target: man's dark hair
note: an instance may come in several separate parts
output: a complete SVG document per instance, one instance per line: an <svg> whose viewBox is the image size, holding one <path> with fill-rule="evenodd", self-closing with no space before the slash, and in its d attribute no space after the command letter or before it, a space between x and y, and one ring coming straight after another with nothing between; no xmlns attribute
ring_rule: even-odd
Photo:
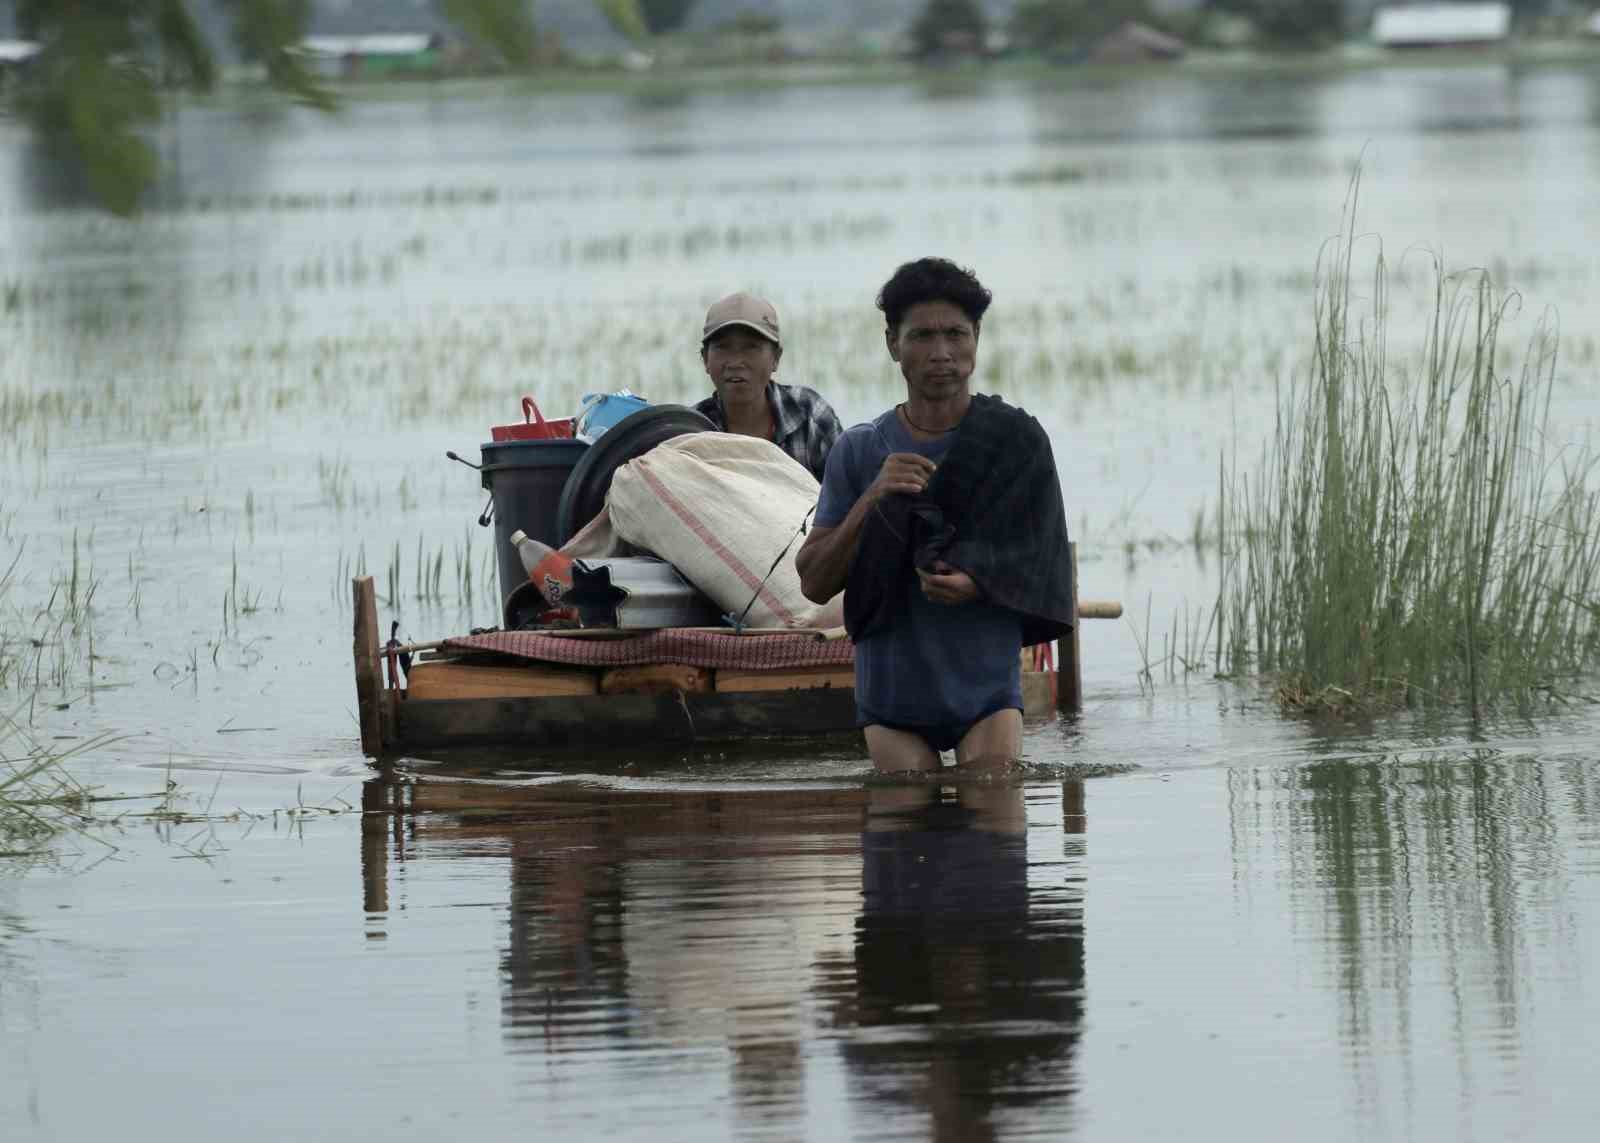
<svg viewBox="0 0 1600 1143"><path fill-rule="evenodd" d="M907 310L918 304L940 301L947 302L959 308L975 326L979 325L992 300L991 292L982 285L973 272L947 259L928 257L901 265L877 295L877 307L884 312L890 334L897 332Z"/></svg>

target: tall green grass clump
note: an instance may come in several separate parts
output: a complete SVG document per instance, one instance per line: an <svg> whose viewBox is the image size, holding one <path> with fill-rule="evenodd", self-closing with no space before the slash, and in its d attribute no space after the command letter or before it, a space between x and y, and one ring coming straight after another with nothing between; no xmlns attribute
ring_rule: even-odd
<svg viewBox="0 0 1600 1143"><path fill-rule="evenodd" d="M1358 182L1353 184L1340 235L1325 247L1317 267L1316 334L1310 377L1280 400L1276 430L1254 474L1223 471L1229 540L1219 606L1227 631L1225 651L1229 673L1270 675L1287 705L1461 704L1474 712L1509 703L1522 711L1575 691L1596 663L1600 568L1600 502L1593 488L1594 457L1588 448L1552 444L1550 403L1557 362L1557 335L1542 319L1514 372L1500 372L1502 325L1521 303L1515 294L1499 294L1483 271L1449 274L1435 261L1432 315L1417 363L1401 366L1387 356L1388 273L1381 249L1361 286L1370 290L1370 307L1357 311L1354 227Z"/></svg>

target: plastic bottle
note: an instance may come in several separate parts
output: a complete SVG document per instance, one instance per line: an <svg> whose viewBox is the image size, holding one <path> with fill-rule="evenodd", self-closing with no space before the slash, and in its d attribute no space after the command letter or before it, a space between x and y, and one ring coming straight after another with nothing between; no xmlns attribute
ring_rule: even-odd
<svg viewBox="0 0 1600 1143"><path fill-rule="evenodd" d="M522 530L516 530L508 538L516 547L528 578L537 584L541 593L552 607L560 606L564 597L572 588L572 559L547 545L528 536Z"/></svg>

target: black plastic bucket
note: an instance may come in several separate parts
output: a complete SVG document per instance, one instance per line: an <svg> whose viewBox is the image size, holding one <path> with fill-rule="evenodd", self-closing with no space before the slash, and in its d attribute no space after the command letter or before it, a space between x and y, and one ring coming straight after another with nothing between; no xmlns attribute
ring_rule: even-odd
<svg viewBox="0 0 1600 1143"><path fill-rule="evenodd" d="M562 493L571 471L589 448L589 443L568 438L492 441L481 445L482 483L493 497L495 545L502 606L510 593L527 579L520 557L509 538L517 530L553 547L559 547L557 524Z"/></svg>

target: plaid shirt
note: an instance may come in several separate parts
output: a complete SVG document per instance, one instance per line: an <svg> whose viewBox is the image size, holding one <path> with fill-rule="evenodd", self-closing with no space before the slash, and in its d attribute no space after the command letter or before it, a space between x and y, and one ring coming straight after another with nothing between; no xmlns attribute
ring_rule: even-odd
<svg viewBox="0 0 1600 1143"><path fill-rule="evenodd" d="M823 477L827 455L843 431L835 412L821 395L808 387L770 382L767 395L775 426L773 441L789 455L809 470L820 483ZM726 432L726 422L720 399L714 394L695 405L696 410L711 420L718 430Z"/></svg>

